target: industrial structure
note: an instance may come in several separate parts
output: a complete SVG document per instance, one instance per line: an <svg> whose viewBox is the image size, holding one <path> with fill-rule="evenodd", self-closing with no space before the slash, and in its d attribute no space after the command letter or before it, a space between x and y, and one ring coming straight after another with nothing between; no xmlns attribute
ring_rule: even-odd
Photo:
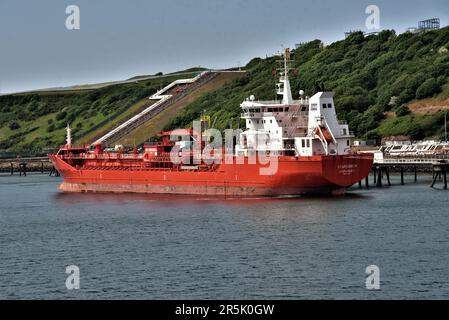
<svg viewBox="0 0 449 320"><path fill-rule="evenodd" d="M440 29L440 19L436 17L430 19L419 21L418 24L418 30L423 31L437 30Z"/></svg>
<svg viewBox="0 0 449 320"><path fill-rule="evenodd" d="M433 18L424 20L418 22L418 27L411 27L406 31L413 33L425 32L440 29L440 20L437 16Z"/></svg>

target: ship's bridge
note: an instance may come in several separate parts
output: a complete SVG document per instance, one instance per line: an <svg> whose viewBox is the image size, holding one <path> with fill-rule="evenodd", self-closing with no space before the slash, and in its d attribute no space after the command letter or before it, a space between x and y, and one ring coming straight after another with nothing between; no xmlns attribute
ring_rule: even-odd
<svg viewBox="0 0 449 320"><path fill-rule="evenodd" d="M308 98L304 98L299 100L293 100L291 104L284 104L277 100L265 101L244 101L240 106L242 110L241 118L245 119L254 118L261 118L264 116L269 116L274 114L278 115L281 113L290 113L291 116L297 116L300 114L297 112L301 112L305 115L307 115L308 103Z"/></svg>
<svg viewBox="0 0 449 320"><path fill-rule="evenodd" d="M246 131L241 133L239 143L236 147L236 154L246 154L250 150L271 151L282 154L294 154L300 156L329 155L340 155L349 153L352 134L349 130L347 123L338 120L333 99L333 93L325 91L317 93L309 99L308 97L303 98L304 92L299 90L300 100L293 100L288 77L289 72L288 61L290 53L286 48L284 55L284 68L275 92L283 98L281 100L267 101L258 101L253 94L240 104L242 111L241 118L246 121Z"/></svg>

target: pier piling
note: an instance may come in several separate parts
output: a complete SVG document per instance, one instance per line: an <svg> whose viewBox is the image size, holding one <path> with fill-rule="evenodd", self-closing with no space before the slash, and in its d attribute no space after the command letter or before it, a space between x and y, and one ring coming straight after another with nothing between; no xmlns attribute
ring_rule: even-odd
<svg viewBox="0 0 449 320"><path fill-rule="evenodd" d="M373 168L373 181L375 185L377 183L376 179L377 175L377 171L376 168Z"/></svg>
<svg viewBox="0 0 449 320"><path fill-rule="evenodd" d="M433 163L432 167L433 169L433 178L430 187L433 188L437 180L443 181L443 189L447 190L447 170L449 166L449 162L440 162L436 163Z"/></svg>
<svg viewBox="0 0 449 320"><path fill-rule="evenodd" d="M384 169L387 180L388 186L391 186L390 178L389 174L389 170L388 167L385 167Z"/></svg>
<svg viewBox="0 0 449 320"><path fill-rule="evenodd" d="M23 162L19 164L19 175L22 176L22 173L25 177L26 175L26 168L27 164L24 162Z"/></svg>
<svg viewBox="0 0 449 320"><path fill-rule="evenodd" d="M447 166L444 166L443 169L443 185L444 183L443 188L446 189L447 189Z"/></svg>
<svg viewBox="0 0 449 320"><path fill-rule="evenodd" d="M382 171L380 167L376 168L376 169L378 177L377 175L377 181L376 186L380 188L382 188Z"/></svg>

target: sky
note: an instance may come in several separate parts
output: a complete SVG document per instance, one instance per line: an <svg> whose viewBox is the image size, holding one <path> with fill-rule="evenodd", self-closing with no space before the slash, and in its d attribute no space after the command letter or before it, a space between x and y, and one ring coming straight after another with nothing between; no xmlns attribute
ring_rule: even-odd
<svg viewBox="0 0 449 320"><path fill-rule="evenodd" d="M196 66L212 68L227 68L246 64L250 59L274 54L284 47L293 47L296 43L319 39L327 44L344 38L344 31L357 29L368 32L365 23L368 16L365 12L367 5L377 5L380 10L380 29L394 29L399 33L406 31L408 27L416 27L419 20L440 17L442 26L449 25L449 0L280 0L111 0L0 0L0 94L44 88L111 81L160 72L168 73ZM77 5L80 11L80 30L70 30L66 29L66 8L70 5Z"/></svg>

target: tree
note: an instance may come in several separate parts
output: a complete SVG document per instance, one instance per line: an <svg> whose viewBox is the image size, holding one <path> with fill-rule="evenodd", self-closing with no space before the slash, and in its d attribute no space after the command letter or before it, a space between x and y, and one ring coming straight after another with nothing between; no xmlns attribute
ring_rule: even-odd
<svg viewBox="0 0 449 320"><path fill-rule="evenodd" d="M399 116L404 116L409 114L410 112L410 111L407 105L404 104L400 106L395 110L396 115Z"/></svg>
<svg viewBox="0 0 449 320"><path fill-rule="evenodd" d="M66 115L67 117L67 113L66 111L63 111L59 112L56 116L56 120L59 120L57 121L65 119Z"/></svg>
<svg viewBox="0 0 449 320"><path fill-rule="evenodd" d="M13 121L9 124L9 128L12 130L16 130L20 128L20 124L18 122L14 121Z"/></svg>
<svg viewBox="0 0 449 320"><path fill-rule="evenodd" d="M46 131L49 132L51 132L55 130L55 125L56 124L52 123L47 127Z"/></svg>
<svg viewBox="0 0 449 320"><path fill-rule="evenodd" d="M429 97L439 92L440 88L437 82L434 78L430 78L420 85L416 92L416 98L420 99Z"/></svg>

